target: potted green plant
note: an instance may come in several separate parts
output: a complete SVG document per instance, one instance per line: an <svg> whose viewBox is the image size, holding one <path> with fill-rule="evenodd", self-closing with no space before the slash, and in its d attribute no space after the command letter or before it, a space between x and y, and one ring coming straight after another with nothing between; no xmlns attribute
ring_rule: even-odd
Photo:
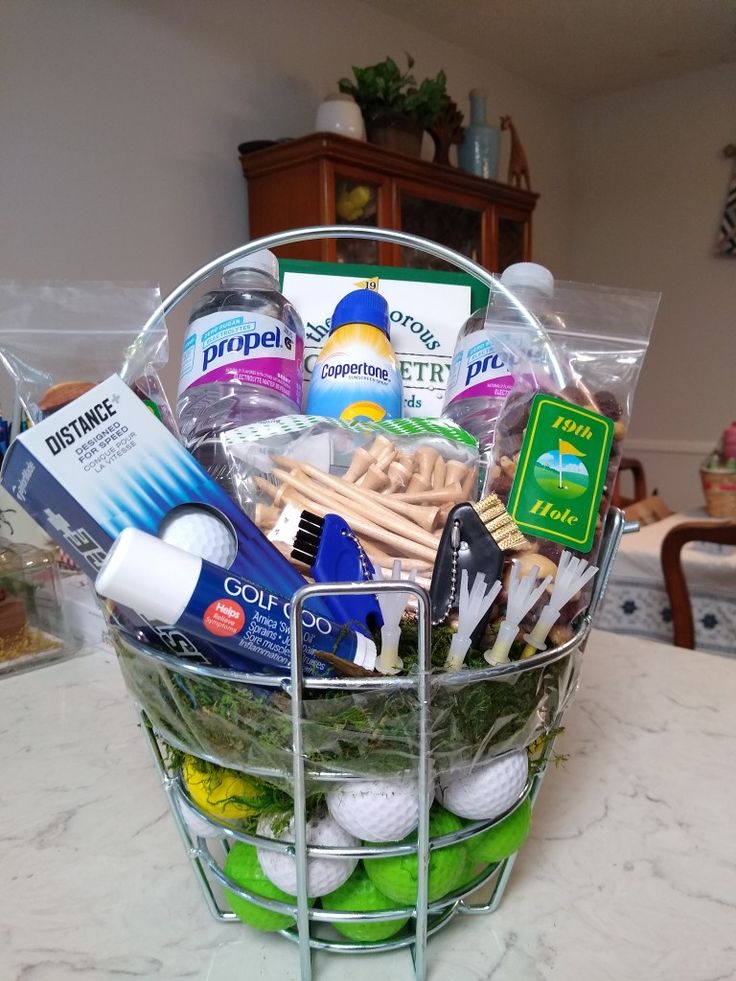
<svg viewBox="0 0 736 981"><path fill-rule="evenodd" d="M407 69L404 73L392 58L388 57L382 62L362 68L353 67L354 80L343 78L338 82L340 91L351 95L360 107L364 118L367 139L371 142L419 156L423 131L434 124L449 101L446 89L446 74L440 70L435 78L427 78L418 85L411 71L415 60L407 53Z"/></svg>

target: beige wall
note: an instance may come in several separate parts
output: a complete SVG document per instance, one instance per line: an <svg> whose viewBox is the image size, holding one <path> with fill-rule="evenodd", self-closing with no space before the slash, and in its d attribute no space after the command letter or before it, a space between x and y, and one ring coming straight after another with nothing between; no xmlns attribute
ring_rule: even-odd
<svg viewBox="0 0 736 981"><path fill-rule="evenodd" d="M490 116L511 112L528 151L534 188L541 193L535 228L536 256L561 274L567 274L571 231L572 110L570 104L523 80L352 0L271 0L62 0L4 0L0 14L2 194L0 198L0 276L158 281L166 292L201 264L247 239L246 194L236 148L244 140L303 135L311 130L319 102L352 67L412 51L420 78L445 68L451 93L467 114L470 87L486 86ZM171 320L172 366L165 379L170 390L175 388L182 324L179 316Z"/></svg>
<svg viewBox="0 0 736 981"><path fill-rule="evenodd" d="M662 291L663 297L640 383L626 450L644 461L649 481L673 507L701 504L698 465L736 414L736 259L714 257L713 248L732 165L720 155L724 145L735 140L733 103L736 86L736 65L729 65L591 100L575 107L575 140L572 277L579 280Z"/></svg>
<svg viewBox="0 0 736 981"><path fill-rule="evenodd" d="M698 502L697 463L735 413L733 380L736 262L711 256L730 169L718 152L733 137L731 105L736 87L736 67L729 66L573 105L511 74L482 61L352 0L273 0L269 4L252 0L5 0L0 10L0 158L0 276L158 281L166 292L203 262L247 239L246 195L235 148L243 140L301 135L311 130L318 103L350 67L411 50L421 77L446 68L451 93L467 113L467 90L485 85L490 115L512 113L530 159L533 186L541 195L535 219L535 257L561 277L663 291L664 297L636 403L628 450L644 459L652 482L674 505ZM172 362L165 381L174 390L183 314L171 318Z"/></svg>

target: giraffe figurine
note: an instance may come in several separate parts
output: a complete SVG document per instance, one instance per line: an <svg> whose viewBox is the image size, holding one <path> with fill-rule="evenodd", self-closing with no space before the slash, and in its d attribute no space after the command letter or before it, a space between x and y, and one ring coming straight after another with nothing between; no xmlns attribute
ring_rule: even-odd
<svg viewBox="0 0 736 981"><path fill-rule="evenodd" d="M502 115L500 119L500 130L509 130L511 137L511 143L507 181L509 185L521 187L522 177L526 185L527 190L530 190L530 181L528 164L525 151L520 141L510 115Z"/></svg>

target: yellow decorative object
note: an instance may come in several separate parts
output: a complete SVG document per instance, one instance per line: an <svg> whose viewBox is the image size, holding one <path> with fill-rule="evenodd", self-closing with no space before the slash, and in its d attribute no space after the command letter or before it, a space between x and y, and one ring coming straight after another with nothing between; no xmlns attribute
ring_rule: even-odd
<svg viewBox="0 0 736 981"><path fill-rule="evenodd" d="M182 770L182 777L186 788L192 800L204 812L216 818L230 820L244 819L260 813L262 806L262 789L257 781L238 772L210 765L205 770L195 757L187 755L184 759Z"/></svg>
<svg viewBox="0 0 736 981"><path fill-rule="evenodd" d="M357 185L349 191L344 191L336 198L336 212L339 218L345 221L350 222L354 221L363 216L365 207L370 200L371 192L369 187L362 185Z"/></svg>
<svg viewBox="0 0 736 981"><path fill-rule="evenodd" d="M360 401L351 404L341 413L340 418L347 421L360 420L366 419L373 421L379 421L385 418L386 412L384 408L376 403L371 401Z"/></svg>
<svg viewBox="0 0 736 981"><path fill-rule="evenodd" d="M356 289L367 289L373 291L378 291L380 283L379 281L379 277L372 277L365 280L358 281L354 284Z"/></svg>

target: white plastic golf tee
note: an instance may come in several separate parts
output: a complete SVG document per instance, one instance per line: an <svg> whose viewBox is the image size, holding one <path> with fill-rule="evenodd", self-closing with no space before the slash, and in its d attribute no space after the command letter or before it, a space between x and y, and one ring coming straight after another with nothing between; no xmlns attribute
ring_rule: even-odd
<svg viewBox="0 0 736 981"><path fill-rule="evenodd" d="M506 618L501 624L493 648L485 652L484 657L488 663L494 665L507 662L511 646L518 632L519 626L524 617L539 599L552 580L552 576L547 576L536 586L540 570L538 566L533 566L525 576L520 579L518 563L514 562L511 569L508 591Z"/></svg>
<svg viewBox="0 0 736 981"><path fill-rule="evenodd" d="M458 608L458 624L457 631L453 636L445 665L446 670L451 671L460 670L471 645L471 635L482 618L486 613L502 588L501 580L497 580L489 587L485 576L481 572L475 575L472 587L468 588L468 569L462 569Z"/></svg>
<svg viewBox="0 0 736 981"><path fill-rule="evenodd" d="M523 653L524 657L546 648L546 640L550 630L559 617L561 609L591 580L598 570L596 566L589 566L587 560L575 557L570 552L564 551L560 559L549 602L542 610L538 620L532 631L524 636L528 646Z"/></svg>
<svg viewBox="0 0 736 981"><path fill-rule="evenodd" d="M377 592L376 597L380 607L384 622L381 631L381 653L376 664L376 669L383 674L396 674L403 668L403 663L398 653L400 636L400 622L409 598L409 594L400 592ZM391 580L401 580L401 559L396 559L393 564ZM374 579L386 581L381 568L376 566ZM416 578L417 570L412 568L407 577L407 581L412 581Z"/></svg>

